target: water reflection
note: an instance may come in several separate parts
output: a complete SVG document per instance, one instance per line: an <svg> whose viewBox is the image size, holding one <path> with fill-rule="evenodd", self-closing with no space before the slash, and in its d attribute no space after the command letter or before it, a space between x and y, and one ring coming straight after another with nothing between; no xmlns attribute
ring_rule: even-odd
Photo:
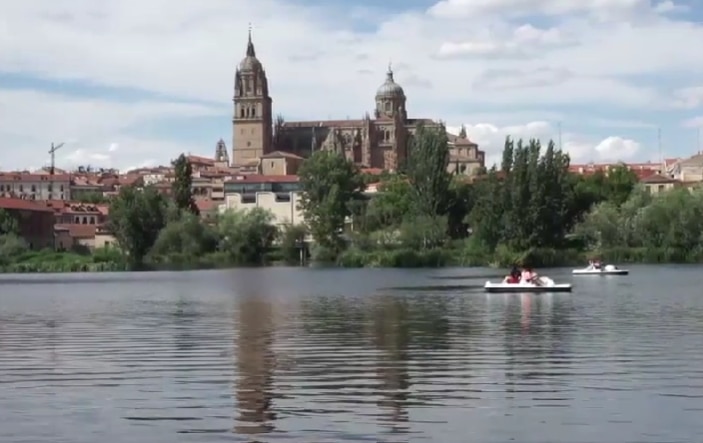
<svg viewBox="0 0 703 443"><path fill-rule="evenodd" d="M389 425L389 434L404 434L409 431L407 405L410 383L407 366L409 357L408 348L410 341L410 313L407 300L402 298L384 297L374 304L373 315L373 343L380 350L377 365L377 375L380 381L380 398L377 404L381 410L380 423Z"/></svg>
<svg viewBox="0 0 703 443"><path fill-rule="evenodd" d="M270 270L265 285L243 274L193 273L192 281L180 276L168 287L160 280L148 286L109 284L91 289L84 283L65 293L36 292L41 285L18 286L1 296L0 317L0 441L9 443L70 441L74 443L145 441L151 443L233 441L261 442L434 441L465 443L469 431L471 441L538 443L703 441L703 427L700 422L703 358L698 350L703 334L700 322L703 303L698 286L681 276L666 277L682 283L684 290L651 292L650 287L665 277L643 275L628 285L598 281L582 283L574 294L484 294L478 287L484 278L467 282L464 289L427 288L427 279L384 271L321 271L321 284L311 271L296 285L291 271ZM394 291L380 288L406 286Z"/></svg>
<svg viewBox="0 0 703 443"><path fill-rule="evenodd" d="M237 329L236 352L237 379L236 384L236 394L238 415L235 429L237 433L253 435L269 433L275 429L273 422L277 415L271 410L273 395L272 389L276 356L273 350L274 338L274 324L273 307L269 299L263 297L247 296L240 299L236 324Z"/></svg>

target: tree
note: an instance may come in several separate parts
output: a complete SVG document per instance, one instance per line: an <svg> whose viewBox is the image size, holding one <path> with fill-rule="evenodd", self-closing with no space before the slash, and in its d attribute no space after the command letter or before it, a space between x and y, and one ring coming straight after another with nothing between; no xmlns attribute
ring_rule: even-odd
<svg viewBox="0 0 703 443"><path fill-rule="evenodd" d="M88 193L80 194L75 198L77 202L92 204L100 204L109 202L109 198L105 196L100 192L86 192Z"/></svg>
<svg viewBox="0 0 703 443"><path fill-rule="evenodd" d="M450 237L455 239L467 237L469 226L466 219L467 215L471 212L475 203L475 195L473 186L461 178L453 180L448 193L447 220L448 233Z"/></svg>
<svg viewBox="0 0 703 443"><path fill-rule="evenodd" d="M168 223L160 232L149 254L158 257L178 256L186 258L188 260L196 259L208 253L214 252L217 248L218 242L218 238L215 231L207 225L201 222L198 216L186 212L182 214L180 219Z"/></svg>
<svg viewBox="0 0 703 443"><path fill-rule="evenodd" d="M133 266L138 266L143 264L144 259L156 241L161 230L166 225L167 205L165 198L152 187L147 187L141 190L128 186L120 189L119 193L112 203L109 218L109 224L121 248Z"/></svg>
<svg viewBox="0 0 703 443"><path fill-rule="evenodd" d="M4 209L0 208L0 235L19 235L19 226L15 217L11 213Z"/></svg>
<svg viewBox="0 0 703 443"><path fill-rule="evenodd" d="M431 217L441 215L446 212L448 202L447 199L452 177L447 171L449 160L449 148L447 134L443 125L436 129L420 126L411 140L406 171L410 186L414 210L417 214Z"/></svg>
<svg viewBox="0 0 703 443"><path fill-rule="evenodd" d="M262 264L265 260L266 255L272 247L278 236L278 230L273 223L275 219L272 213L260 208L254 208L250 210L229 211L220 216L218 223L218 233L220 238L219 249L228 255L234 263L251 265L256 264Z"/></svg>
<svg viewBox="0 0 703 443"><path fill-rule="evenodd" d="M288 262L296 262L300 260L300 251L304 244L307 233L307 228L303 225L285 225L280 233L280 245L283 258Z"/></svg>
<svg viewBox="0 0 703 443"><path fill-rule="evenodd" d="M476 239L484 246L491 249L502 243L513 251L524 251L534 248L558 248L563 246L566 235L577 221L571 209L573 200L572 193L572 182L569 171L569 156L554 148L554 143L550 141L543 155L539 140L531 140L527 143L506 138L501 167L501 171L491 170L487 178L480 181L476 193L478 197L469 218Z"/></svg>
<svg viewBox="0 0 703 443"><path fill-rule="evenodd" d="M177 207L180 211L188 211L195 215L199 215L199 211L193 198L192 191L192 176L193 172L191 163L183 153L177 159L172 162L174 168L175 178L172 187L172 192L175 203Z"/></svg>
<svg viewBox="0 0 703 443"><path fill-rule="evenodd" d="M378 191L370 200L367 205L365 217L366 227L368 231L374 231L389 228L397 228L411 212L412 204L411 189L407 178L399 175L394 175L379 183L378 187Z"/></svg>
<svg viewBox="0 0 703 443"><path fill-rule="evenodd" d="M299 174L302 193L301 194L300 208L303 212L313 238L320 246L336 251L341 251L343 244L341 235L347 217L351 215L351 202L363 198L364 183L359 170L355 165L336 152L326 151L317 151L300 166Z"/></svg>

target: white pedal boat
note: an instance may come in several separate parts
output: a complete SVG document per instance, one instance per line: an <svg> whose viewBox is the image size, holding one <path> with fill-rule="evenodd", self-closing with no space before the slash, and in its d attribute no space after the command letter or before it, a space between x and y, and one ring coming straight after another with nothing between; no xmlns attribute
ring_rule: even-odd
<svg viewBox="0 0 703 443"><path fill-rule="evenodd" d="M582 269L575 269L571 271L573 275L629 275L629 270L624 269L620 269L613 265L607 265L601 269L597 269L589 267Z"/></svg>
<svg viewBox="0 0 703 443"><path fill-rule="evenodd" d="M557 284L551 279L547 277L540 277L540 284L528 283L517 283L493 282L487 281L484 286L485 292L496 293L533 293L556 292L572 292L572 284Z"/></svg>

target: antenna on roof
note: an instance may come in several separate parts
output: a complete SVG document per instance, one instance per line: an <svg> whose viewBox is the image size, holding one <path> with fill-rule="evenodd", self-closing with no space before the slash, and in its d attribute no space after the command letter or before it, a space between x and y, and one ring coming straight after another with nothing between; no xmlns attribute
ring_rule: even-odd
<svg viewBox="0 0 703 443"><path fill-rule="evenodd" d="M661 128L659 127L657 131L658 147L659 159L660 163L663 163L662 146L662 141Z"/></svg>

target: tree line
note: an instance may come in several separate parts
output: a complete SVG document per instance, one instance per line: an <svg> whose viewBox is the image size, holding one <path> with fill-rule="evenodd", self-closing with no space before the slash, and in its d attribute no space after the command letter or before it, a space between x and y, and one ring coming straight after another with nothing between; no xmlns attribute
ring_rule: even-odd
<svg viewBox="0 0 703 443"><path fill-rule="evenodd" d="M639 187L637 175L624 164L589 175L570 173L570 157L551 141L544 146L538 139L520 140L506 139L501 162L473 181L447 172L449 149L445 129L420 128L410 142L407 161L398 172L383 177L379 193L371 197L363 195L367 180L352 163L332 152L316 152L300 169L303 198L302 208L317 243L315 256L349 265L403 266L410 265L472 264L530 262L536 265L556 265L565 260L581 261L596 256L627 260L692 260L703 257L698 210L701 193L679 190L654 198ZM626 210L638 202L637 218Z"/></svg>
<svg viewBox="0 0 703 443"><path fill-rule="evenodd" d="M272 214L262 209L227 212L206 220L200 217L191 192L192 168L184 154L174 161L175 177L170 198L151 188L123 187L111 203L109 223L125 260L135 269L149 264L203 266L264 264L278 259L296 263L306 238L313 237L312 259L344 266L435 266L447 264L475 264L529 262L536 266L558 264L565 259L583 260L590 255L628 260L691 261L703 257L702 193L676 190L654 198L639 187L636 175L624 165L586 176L569 172L570 157L550 142L543 146L539 140L505 140L501 164L472 179L446 172L451 157L445 128L419 128L410 141L406 160L399 171L369 178L352 162L335 152L317 151L300 168L301 208L307 225L278 227ZM378 194L366 193L367 185L380 179Z"/></svg>

